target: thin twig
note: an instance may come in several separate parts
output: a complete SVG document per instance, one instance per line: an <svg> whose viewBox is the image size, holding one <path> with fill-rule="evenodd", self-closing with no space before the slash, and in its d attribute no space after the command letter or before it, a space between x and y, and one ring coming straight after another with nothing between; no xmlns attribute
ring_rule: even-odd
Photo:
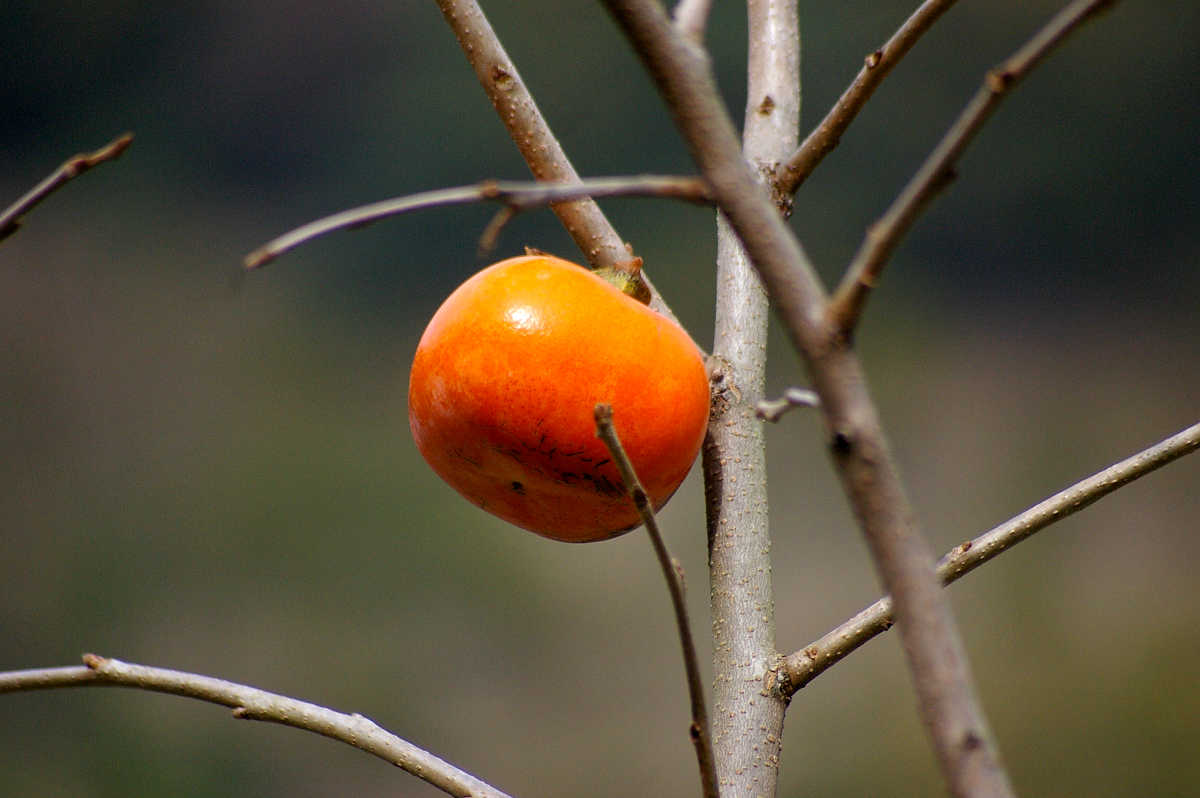
<svg viewBox="0 0 1200 798"><path fill-rule="evenodd" d="M1131 482L1200 449L1200 424L1196 424L1071 486L985 533L950 550L938 562L937 573L944 586L951 583L1045 528L1077 512ZM809 645L785 657L776 685L784 696L790 696L875 636L891 628L893 622L891 598L885 596Z"/></svg>
<svg viewBox="0 0 1200 798"><path fill-rule="evenodd" d="M890 451L860 363L846 339L835 336L825 318L825 292L804 252L743 159L732 122L725 112L708 59L675 32L669 19L654 0L604 0L653 77L713 194L749 253L798 353L804 358L822 405L832 458L886 590L894 596L901 637L919 708L952 795L1012 796L1012 790L987 726L948 602L935 577L933 551L920 532Z"/></svg>
<svg viewBox="0 0 1200 798"><path fill-rule="evenodd" d="M755 410L755 414L758 419L773 423L777 422L789 411L798 407L815 408L820 406L819 398L815 392L809 390L792 387L787 389L779 399L771 400L763 400L757 403Z"/></svg>
<svg viewBox="0 0 1200 798"><path fill-rule="evenodd" d="M361 227L382 219L413 211L445 206L493 201L500 202L512 213L564 200L586 197L641 196L677 199L700 203L709 203L708 191L700 178L667 176L635 176L590 179L569 184L487 181L475 185L435 190L382 201L343 211L307 224L274 239L245 258L245 268L257 269L296 247L333 232ZM499 233L494 221L483 234L484 242Z"/></svg>
<svg viewBox="0 0 1200 798"><path fill-rule="evenodd" d="M15 233L20 227L24 215L61 186L98 164L118 158L132 143L133 137L130 132L118 137L103 147L93 152L75 155L68 159L51 174L0 214L0 241Z"/></svg>
<svg viewBox="0 0 1200 798"><path fill-rule="evenodd" d="M692 719L689 734L695 748L699 766L703 792L705 798L718 798L717 781L702 679L687 610L682 569L678 561L670 555L657 524L650 500L637 477L632 464L624 450L613 423L611 405L597 404L594 409L596 432L606 446L646 529L663 572L671 598L682 649L690 698Z"/></svg>
<svg viewBox="0 0 1200 798"><path fill-rule="evenodd" d="M872 224L835 294L828 311L831 323L845 335L851 334L856 326L867 298L896 246L930 202L953 177L955 165L968 145L1011 89L1048 55L1051 50L1088 19L1112 5L1116 0L1076 0L1064 8L1004 63L988 72L980 88L931 154L881 218Z"/></svg>
<svg viewBox="0 0 1200 798"><path fill-rule="evenodd" d="M83 658L85 666L53 668L0 673L0 693L79 686L121 686L193 698L232 708L234 717L275 723L313 732L348 744L387 761L451 795L496 798L507 798L505 793L387 731L362 715L341 713L321 706L239 684L201 675L128 663L87 653Z"/></svg>
<svg viewBox="0 0 1200 798"><path fill-rule="evenodd" d="M882 47L867 55L857 76L820 123L808 136L792 156L776 170L776 180L780 192L785 195L793 194L829 153L839 145L842 136L881 83L924 33L954 4L956 0L925 0Z"/></svg>

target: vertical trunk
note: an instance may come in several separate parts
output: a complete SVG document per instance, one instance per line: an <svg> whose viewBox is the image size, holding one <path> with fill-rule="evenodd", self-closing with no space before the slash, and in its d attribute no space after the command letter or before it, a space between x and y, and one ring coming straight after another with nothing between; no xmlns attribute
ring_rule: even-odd
<svg viewBox="0 0 1200 798"><path fill-rule="evenodd" d="M785 704L764 690L764 677L776 654L765 453L762 424L753 411L764 393L768 304L761 282L736 236L723 218L718 218L717 307L713 350L720 378L704 451L715 669L713 739L722 796L775 796ZM794 1L753 0L748 4L749 36L748 94L744 134L745 156L754 165L768 166L788 156L797 144L799 108L799 44L797 14Z"/></svg>

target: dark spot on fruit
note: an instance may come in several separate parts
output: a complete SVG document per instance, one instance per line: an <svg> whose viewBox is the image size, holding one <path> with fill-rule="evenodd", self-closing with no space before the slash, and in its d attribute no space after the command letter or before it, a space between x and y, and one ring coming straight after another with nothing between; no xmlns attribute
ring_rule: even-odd
<svg viewBox="0 0 1200 798"><path fill-rule="evenodd" d="M610 496L617 496L625 494L623 488L620 484L615 483L606 476L602 475L593 481L595 488L599 493Z"/></svg>
<svg viewBox="0 0 1200 798"><path fill-rule="evenodd" d="M508 448L493 444L492 449L497 452L512 458L519 463L523 463L523 452L518 448L514 447Z"/></svg>
<svg viewBox="0 0 1200 798"><path fill-rule="evenodd" d="M511 484L511 489L519 495L525 495L525 490L524 486L521 482L517 481L513 481Z"/></svg>
<svg viewBox="0 0 1200 798"><path fill-rule="evenodd" d="M461 459L477 468L481 466L480 461L471 457L467 456L461 448L456 448L451 451L452 456Z"/></svg>

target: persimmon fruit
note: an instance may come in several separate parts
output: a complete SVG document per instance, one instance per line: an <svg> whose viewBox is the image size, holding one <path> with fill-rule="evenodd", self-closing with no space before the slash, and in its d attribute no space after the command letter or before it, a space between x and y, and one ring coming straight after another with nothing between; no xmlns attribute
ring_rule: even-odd
<svg viewBox="0 0 1200 798"><path fill-rule="evenodd" d="M419 451L439 476L474 504L518 526L555 540L581 542L608 539L639 525L639 516L603 443L596 435L593 411L598 402L612 405L615 429L655 509L665 504L686 476L701 446L708 418L709 387L701 352L681 327L583 267L552 256L534 255L506 259L480 271L457 288L436 312L420 339L410 375L409 422Z"/></svg>

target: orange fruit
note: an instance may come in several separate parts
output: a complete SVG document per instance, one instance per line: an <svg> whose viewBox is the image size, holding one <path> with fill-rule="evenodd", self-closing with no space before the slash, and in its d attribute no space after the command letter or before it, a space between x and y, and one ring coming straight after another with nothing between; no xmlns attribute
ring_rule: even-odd
<svg viewBox="0 0 1200 798"><path fill-rule="evenodd" d="M705 435L709 406L709 387L701 352L682 328L581 266L548 255L533 255L506 259L477 273L457 288L436 312L419 341L410 376L408 417L417 448L438 475L474 504L518 526L553 539L574 542L605 540L637 526L640 519L604 444L595 434L594 407L599 403L611 404L616 431L655 509L666 503L689 471Z"/></svg>

